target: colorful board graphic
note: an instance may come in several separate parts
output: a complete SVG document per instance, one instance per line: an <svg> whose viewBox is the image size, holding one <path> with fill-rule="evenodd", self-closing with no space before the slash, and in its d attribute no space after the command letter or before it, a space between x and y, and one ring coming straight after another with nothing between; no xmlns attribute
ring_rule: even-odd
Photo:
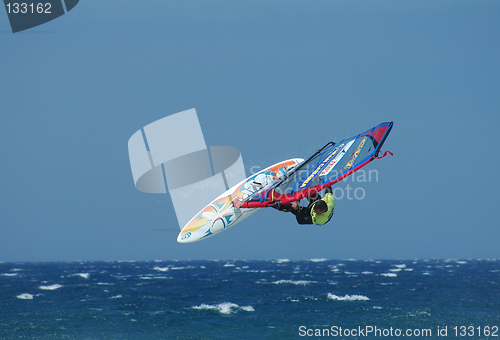
<svg viewBox="0 0 500 340"><path fill-rule="evenodd" d="M198 241L210 237L227 229L240 222L257 211L257 208L241 208L241 203L250 197L256 192L265 188L273 183L279 178L303 161L303 159L296 158L280 162L261 171L244 180L231 188L212 201L189 221L182 229L178 236L177 241L181 243L189 243Z"/></svg>

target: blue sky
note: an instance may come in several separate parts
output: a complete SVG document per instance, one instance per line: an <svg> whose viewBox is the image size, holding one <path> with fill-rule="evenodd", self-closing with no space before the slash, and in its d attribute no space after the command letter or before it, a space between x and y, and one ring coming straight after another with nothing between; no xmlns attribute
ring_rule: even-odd
<svg viewBox="0 0 500 340"><path fill-rule="evenodd" d="M2 168L0 261L146 260L163 259L328 259L498 258L499 223L496 213L499 187L496 140L500 124L500 43L500 3L493 1L335 1L251 1L242 3L231 1L147 2L82 0L69 14L25 32L11 34L6 12L0 12L0 111ZM297 226L292 215L265 209L225 232L204 241L188 245L176 243L178 227L169 196L144 194L135 189L128 160L127 141L134 132L159 118L195 107L208 145L232 145L241 151L248 175L251 167L265 167L287 158L306 157L330 140L339 141L386 121L396 122L384 148L394 152L394 156L373 162L368 168L379 172L378 182L342 182L337 187L364 188L365 199L337 200L334 219L324 227Z"/></svg>

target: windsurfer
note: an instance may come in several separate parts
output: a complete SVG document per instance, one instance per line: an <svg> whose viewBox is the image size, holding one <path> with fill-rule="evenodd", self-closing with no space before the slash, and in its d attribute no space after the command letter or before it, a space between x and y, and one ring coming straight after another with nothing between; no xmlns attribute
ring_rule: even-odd
<svg viewBox="0 0 500 340"><path fill-rule="evenodd" d="M322 225L328 222L333 215L335 203L331 187L325 189L325 197L323 198L318 194L308 197L308 207L301 207L297 201L296 203L274 206L278 210L286 212L290 212L295 215L298 224L311 224Z"/></svg>

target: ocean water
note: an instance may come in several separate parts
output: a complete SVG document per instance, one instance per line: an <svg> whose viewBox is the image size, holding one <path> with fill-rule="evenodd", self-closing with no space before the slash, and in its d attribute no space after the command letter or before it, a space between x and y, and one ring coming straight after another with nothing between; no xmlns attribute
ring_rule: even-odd
<svg viewBox="0 0 500 340"><path fill-rule="evenodd" d="M500 333L500 260L442 260L370 261L313 259L302 261L277 260L273 261L172 261L126 262L26 263L0 263L0 339L288 339L321 338L354 339L396 338L417 339L499 339Z"/></svg>

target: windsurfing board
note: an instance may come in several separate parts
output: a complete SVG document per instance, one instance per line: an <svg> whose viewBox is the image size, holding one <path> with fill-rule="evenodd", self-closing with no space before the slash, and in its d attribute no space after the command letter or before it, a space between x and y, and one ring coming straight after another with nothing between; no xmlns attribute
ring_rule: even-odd
<svg viewBox="0 0 500 340"><path fill-rule="evenodd" d="M244 200L252 195L263 187L273 182L278 178L282 176L286 171L304 161L302 158L294 158L277 163L260 171L237 184L216 198L205 207L190 220L181 230L177 238L178 243L190 243L202 240L217 234L229 228L242 221L260 209L261 208L236 208L233 203L236 201Z"/></svg>

